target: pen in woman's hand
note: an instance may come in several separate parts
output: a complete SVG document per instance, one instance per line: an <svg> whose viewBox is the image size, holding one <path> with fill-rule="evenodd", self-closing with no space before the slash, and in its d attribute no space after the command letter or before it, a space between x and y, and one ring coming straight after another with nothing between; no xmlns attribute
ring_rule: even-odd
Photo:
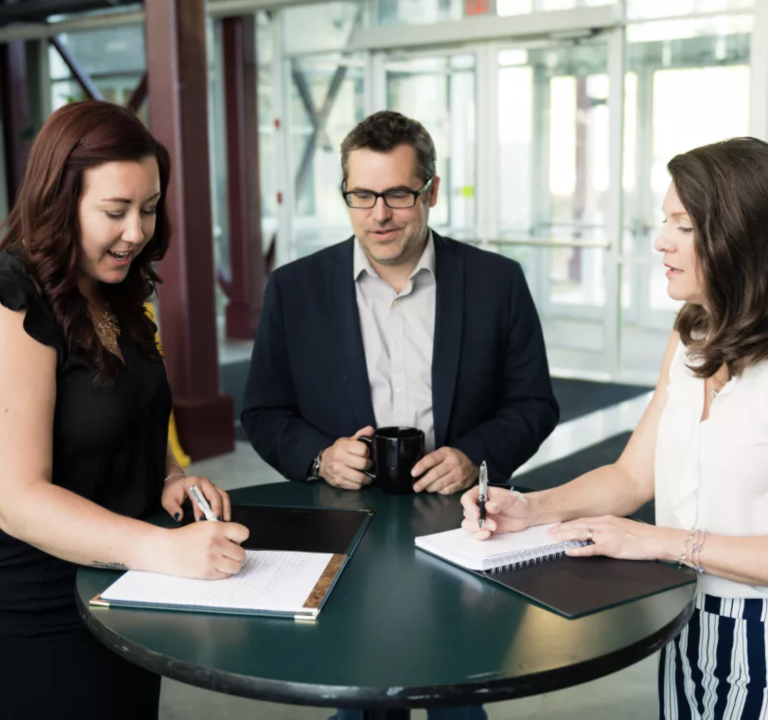
<svg viewBox="0 0 768 720"><path fill-rule="evenodd" d="M204 517L209 521L217 521L218 519L213 512L205 497L196 485L192 485L188 489L191 498L198 506L203 513Z"/></svg>
<svg viewBox="0 0 768 720"><path fill-rule="evenodd" d="M478 504L480 512L479 524L479 528L483 530L486 517L486 504L488 493L488 485L487 466L485 460L481 464L479 474L479 483Z"/></svg>

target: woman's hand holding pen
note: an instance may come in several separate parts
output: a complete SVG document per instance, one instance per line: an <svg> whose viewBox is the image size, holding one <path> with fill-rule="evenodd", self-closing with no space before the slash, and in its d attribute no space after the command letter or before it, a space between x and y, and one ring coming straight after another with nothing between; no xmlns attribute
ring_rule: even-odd
<svg viewBox="0 0 768 720"><path fill-rule="evenodd" d="M189 487L196 485L208 502L215 516L220 520L231 521L231 503L228 493L215 485L209 479L195 476L179 476L167 481L163 489L161 502L164 509L179 523L183 519L184 513L182 506L188 495ZM194 502L190 504L196 521L203 519L203 512Z"/></svg>
<svg viewBox="0 0 768 720"><path fill-rule="evenodd" d="M465 517L462 526L465 530L472 533L478 539L486 539L494 534L521 531L528 527L528 504L522 493L512 492L505 488L495 487L488 487L488 498L485 505L486 511L486 517L483 529L479 528L480 511L478 504L479 487L475 486L465 493L461 499Z"/></svg>
<svg viewBox="0 0 768 720"><path fill-rule="evenodd" d="M206 478L194 476L186 477L180 476L165 483L162 496L162 506L179 523L183 518L182 505L194 485L209 504L204 510L198 502L191 502L191 510L196 521L203 519L206 511L212 520L218 520L223 522L200 522L178 529L166 531L164 547L160 555L162 567L161 572L181 577L204 579L223 579L239 572L246 554L240 544L248 538L249 530L245 526L231 522L231 504L229 495Z"/></svg>
<svg viewBox="0 0 768 720"><path fill-rule="evenodd" d="M249 530L241 524L229 522L199 522L180 528L164 531L163 542L158 553L159 567L157 571L180 577L203 579L224 579L239 572L245 557L245 551L240 545L248 538Z"/></svg>

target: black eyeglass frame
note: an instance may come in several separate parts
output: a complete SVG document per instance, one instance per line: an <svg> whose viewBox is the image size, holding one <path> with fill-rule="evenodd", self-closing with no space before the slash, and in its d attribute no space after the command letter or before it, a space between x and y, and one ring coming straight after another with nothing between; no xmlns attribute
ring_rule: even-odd
<svg viewBox="0 0 768 720"><path fill-rule="evenodd" d="M382 198L386 206L392 209L408 209L415 206L420 196L431 188L435 176L431 176L419 190L390 190L382 193L378 193L371 191L346 191L345 188L346 181L342 183L341 189L346 205L352 209L371 209L375 207L379 198ZM414 202L410 205L393 206L388 203L388 196L394 194L411 194ZM360 193L374 196L374 200L372 204L368 206L355 206L350 204L349 197Z"/></svg>

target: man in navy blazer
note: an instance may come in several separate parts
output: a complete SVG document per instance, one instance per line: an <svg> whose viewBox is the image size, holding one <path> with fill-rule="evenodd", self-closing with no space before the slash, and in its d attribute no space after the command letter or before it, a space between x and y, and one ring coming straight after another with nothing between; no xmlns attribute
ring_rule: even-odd
<svg viewBox="0 0 768 720"><path fill-rule="evenodd" d="M429 211L437 202L440 179L436 176L434 144L420 123L385 110L362 121L342 143L343 189L355 235L350 239L275 270L268 284L245 395L242 423L254 448L274 468L291 480L322 479L338 488L357 489L371 481L362 471L370 466L367 445L356 439L384 425L418 426L426 433L428 453L414 469L415 490L448 494L466 489L476 481L480 462L487 461L490 481L503 483L532 455L557 424L559 412L552 390L540 323L520 266L514 261L438 235L428 227Z"/></svg>

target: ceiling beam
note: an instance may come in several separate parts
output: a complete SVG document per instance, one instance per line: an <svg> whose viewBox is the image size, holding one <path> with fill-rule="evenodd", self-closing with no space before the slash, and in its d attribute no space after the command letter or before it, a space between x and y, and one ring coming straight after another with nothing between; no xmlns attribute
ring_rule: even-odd
<svg viewBox="0 0 768 720"><path fill-rule="evenodd" d="M54 15L87 12L107 9L130 5L141 5L135 0L27 0L26 2L11 4L0 4L0 25L5 25L11 23L32 23L45 22L47 18Z"/></svg>

